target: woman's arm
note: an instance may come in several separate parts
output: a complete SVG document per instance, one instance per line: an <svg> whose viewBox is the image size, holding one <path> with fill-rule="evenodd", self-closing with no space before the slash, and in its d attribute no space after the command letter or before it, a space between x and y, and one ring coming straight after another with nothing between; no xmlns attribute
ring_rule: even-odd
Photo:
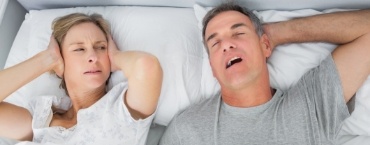
<svg viewBox="0 0 370 145"><path fill-rule="evenodd" d="M56 42L53 37L52 37L47 50L43 51L39 53L33 57L21 63L7 69L0 71L0 89L1 87L0 96L0 135L5 137L20 140L32 140L32 131L31 127L32 117L30 113L26 109L9 103L3 102L4 99L22 86L26 84L40 75L44 73L53 69L61 76L63 72L63 60L60 55L59 48Z"/></svg>
<svg viewBox="0 0 370 145"><path fill-rule="evenodd" d="M0 136L12 139L20 140L31 141L33 136L32 131L32 117L30 113L27 109L21 107L5 102L0 102Z"/></svg>
<svg viewBox="0 0 370 145"><path fill-rule="evenodd" d="M63 60L60 54L59 48L54 38L52 38L49 44L48 49L37 54L31 58L14 66L1 71L0 72L0 89L1 87L0 96L0 101L2 101L8 96L15 91L24 85L36 78L42 74L51 70L55 70L60 77L63 72Z"/></svg>
<svg viewBox="0 0 370 145"><path fill-rule="evenodd" d="M128 108L131 114L134 119L143 119L153 114L156 109L161 90L162 82L162 69L158 60L156 57L148 53L136 51L128 51L122 52L118 50L116 46L111 37L109 37L109 54L113 71L117 69L121 70L128 79L128 88L124 102Z"/></svg>

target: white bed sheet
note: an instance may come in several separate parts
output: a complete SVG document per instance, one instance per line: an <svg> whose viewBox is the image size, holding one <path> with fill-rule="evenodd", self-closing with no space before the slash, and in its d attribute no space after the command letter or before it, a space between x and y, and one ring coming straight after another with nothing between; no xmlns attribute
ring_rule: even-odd
<svg viewBox="0 0 370 145"><path fill-rule="evenodd" d="M268 66L270 77L270 85L275 88L286 90L296 83L302 75L310 69L319 65L321 61L325 59L337 45L326 43L302 43L298 44L288 44L276 47L272 55L268 60ZM339 144L353 145L357 145L358 142L366 143L370 144L370 142L365 142L370 140L370 74L369 76L360 89L356 93L355 107L350 117L345 120L339 135ZM313 9L303 9L305 10L283 11L270 10L264 11L253 11L260 18L263 23L289 20L294 18L333 12L338 11L346 11L351 9L329 9L321 12ZM208 74L206 78L201 78L207 80L206 83L202 82L202 89L203 93L213 95L221 89L216 79L212 76L212 72L209 65L203 65L203 74ZM194 5L195 14L198 20L198 26L201 31L202 25L201 21L210 7L203 7L199 5ZM204 59L204 64L209 64L208 59ZM204 55L207 55L205 51L203 51Z"/></svg>
<svg viewBox="0 0 370 145"><path fill-rule="evenodd" d="M189 8L173 8L151 7L99 7L79 8L57 9L37 11L30 11L19 32L14 42L5 67L9 67L35 55L39 52L45 49L48 44L51 33L51 21L55 18L69 13L76 12L92 13L96 12L101 14L110 21L112 29L112 34L118 46L122 50L139 50L148 52L158 57L164 73L161 95L159 102L156 116L153 122L163 125L167 125L171 119L177 112L182 110L191 103L198 100L201 77L202 58L201 41L197 39L197 28L193 10ZM53 94L64 97L66 96L63 90L59 89L59 84L60 80L53 75L45 73L17 91L5 100L27 108L29 98L42 95ZM108 84L109 88L121 81L126 81L125 76L120 72L114 72Z"/></svg>
<svg viewBox="0 0 370 145"><path fill-rule="evenodd" d="M115 38L123 41L118 41L118 46L126 50L131 49L137 49L152 52L158 56L162 64L167 65L165 68L165 81L174 81L173 78L180 80L168 83L164 87L165 96L161 96L158 113L160 114L155 122L166 125L169 122L173 115L182 110L191 104L207 98L219 90L219 86L213 77L210 69L208 59L202 46L199 29L194 30L198 24L193 11L188 9L184 9L177 15L172 11L157 10L162 8L140 7L123 7L131 10L124 12L116 12L107 7L103 8L80 8L66 9L67 12L61 12L63 9L53 10L33 11L28 14L20 29L11 49L6 64L6 68L14 65L32 56L46 47L51 31L48 27L50 27L50 22L55 16L75 11L88 12L98 11L104 15L114 23L112 25ZM306 71L310 68L314 67L329 54L335 46L330 44L320 43L308 43L298 45L282 46L275 51L269 62L269 66L272 86L283 89L287 89ZM12 95L20 97L11 97L6 100L12 102L16 102L20 105L26 106L28 102L23 96L32 97L29 92L35 96L50 93L65 95L63 90L58 89L58 83L40 85L38 84L46 80L50 81L57 82L57 78L48 74L44 74L34 81L27 85L32 87L23 87ZM301 10L299 11L263 11L257 12L263 22L268 22L288 19L301 16L320 13L314 10ZM341 133L345 138L341 139L342 143L348 145L359 141L363 141L367 139L368 133L367 127L370 127L367 121L357 127L365 130L365 132L359 133L352 129L356 127L350 127ZM169 35L173 38L166 37L164 42L162 35L154 34L149 34L151 37L145 37L150 29L142 29L140 19L163 21L159 23L152 23L151 29L157 32L160 30L164 32L170 28L171 32L175 34L181 34L181 38L176 35ZM164 127L160 127L152 130L153 143L160 139L158 135L163 133ZM167 53L174 54L185 53L196 57L163 56ZM349 124L369 119L369 116L363 118L363 114L359 113L358 117ZM370 112L370 101L362 101L365 110L360 111ZM368 89L364 88L361 96L368 96L363 98L370 98ZM124 76L117 74L113 74L120 78L110 83L111 86L119 80L124 80ZM201 71L185 75L182 73L194 69ZM140 41L143 36L150 47ZM181 63L177 65L170 63L174 63L181 58ZM163 8L164 9L177 11L177 8ZM154 50L163 47L168 51ZM171 13L176 16L169 17L165 14ZM117 15L121 18L114 18L113 14ZM316 49L323 46L325 49ZM142 11L132 10L138 8ZM183 59L188 60L183 64ZM126 28L122 31L122 25ZM176 85L182 88L174 88ZM354 112L360 112L356 108ZM148 142L150 137L151 133L149 133ZM186 20L181 20L185 16ZM360 102L356 100L356 105ZM175 28L173 25L180 26Z"/></svg>

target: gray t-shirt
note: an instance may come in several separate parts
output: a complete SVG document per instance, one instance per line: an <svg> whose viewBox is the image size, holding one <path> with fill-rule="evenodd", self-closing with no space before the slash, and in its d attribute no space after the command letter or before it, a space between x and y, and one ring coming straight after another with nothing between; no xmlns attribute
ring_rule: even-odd
<svg viewBox="0 0 370 145"><path fill-rule="evenodd" d="M211 98L200 103L192 106L176 116L171 122L163 136L160 142L161 145L204 145L208 144L227 145L237 145L241 144L256 145L326 145L335 144L337 135L345 118L349 117L349 113L345 103L340 79L331 55L321 63L321 65L307 72L295 86L284 92L277 90L272 99L268 102L259 106L247 108L239 108L230 106L223 102L220 96Z"/></svg>

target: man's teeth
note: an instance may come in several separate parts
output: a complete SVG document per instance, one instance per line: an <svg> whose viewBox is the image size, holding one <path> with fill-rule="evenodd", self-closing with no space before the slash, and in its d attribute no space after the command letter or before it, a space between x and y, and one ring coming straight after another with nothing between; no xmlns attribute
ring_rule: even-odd
<svg viewBox="0 0 370 145"><path fill-rule="evenodd" d="M228 65L231 65L231 62L234 60L238 59L240 57L234 57L228 61Z"/></svg>
<svg viewBox="0 0 370 145"><path fill-rule="evenodd" d="M234 57L230 59L227 64L227 68L231 66L232 61L237 60L235 59L240 59L240 57Z"/></svg>

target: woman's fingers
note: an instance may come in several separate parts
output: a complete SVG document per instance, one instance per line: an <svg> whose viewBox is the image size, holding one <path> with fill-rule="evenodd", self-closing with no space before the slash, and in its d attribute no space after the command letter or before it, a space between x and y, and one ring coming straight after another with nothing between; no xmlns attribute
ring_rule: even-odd
<svg viewBox="0 0 370 145"><path fill-rule="evenodd" d="M62 78L63 77L64 69L64 63L58 43L54 37L53 34L50 38L49 44L48 46L48 50L50 53L52 64L54 64L53 68L52 69L58 76Z"/></svg>

